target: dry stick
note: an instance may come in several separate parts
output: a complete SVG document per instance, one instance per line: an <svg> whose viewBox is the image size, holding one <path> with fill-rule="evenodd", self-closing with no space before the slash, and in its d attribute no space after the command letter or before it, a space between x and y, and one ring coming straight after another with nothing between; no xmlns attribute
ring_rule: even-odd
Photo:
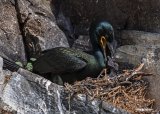
<svg viewBox="0 0 160 114"><path fill-rule="evenodd" d="M71 110L71 94L69 94L69 98L68 102L69 108L69 114L70 114Z"/></svg>

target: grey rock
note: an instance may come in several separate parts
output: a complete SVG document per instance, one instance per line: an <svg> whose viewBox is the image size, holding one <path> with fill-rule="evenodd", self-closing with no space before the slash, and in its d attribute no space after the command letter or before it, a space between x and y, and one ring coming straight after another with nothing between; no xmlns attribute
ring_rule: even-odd
<svg viewBox="0 0 160 114"><path fill-rule="evenodd" d="M69 47L68 42L63 32L60 30L55 21L54 14L53 16L52 11L50 7L50 2L52 1L40 0L18 0L17 3L17 8L19 12L18 13L20 17L20 21L23 26L22 29L23 29L23 33L25 38L26 50L28 50L28 53L29 57L37 57L41 51L49 49L56 47Z"/></svg>
<svg viewBox="0 0 160 114"><path fill-rule="evenodd" d="M79 33L85 35L87 33L90 23L94 20L98 18L105 19L106 19L110 22L117 28L123 28L124 23L125 25L125 20L127 19L127 15L126 15L116 7L116 3L115 5L114 1L105 0L101 0L91 1L90 0L82 1L66 0L68 1L63 1L61 6L62 10L66 16L70 17L72 23L74 24L75 28L76 31L74 32Z"/></svg>
<svg viewBox="0 0 160 114"><path fill-rule="evenodd" d="M148 1L144 0L136 0L132 1L128 0L117 0L119 1L115 1L116 7L120 10L127 15L127 21L126 19L125 29L138 30L148 31L153 32L160 32L160 14L159 16L160 9L159 5L160 3L159 1L153 0Z"/></svg>
<svg viewBox="0 0 160 114"><path fill-rule="evenodd" d="M126 63L130 64L134 66L137 66L142 63L147 63L145 64L149 66L149 63L154 64L154 61L158 61L159 59L160 45L123 45L125 46L120 46L117 50L116 54L115 55L116 61L122 63ZM151 57L150 59L146 59L149 57Z"/></svg>
<svg viewBox="0 0 160 114"><path fill-rule="evenodd" d="M92 50L92 46L90 42L90 39L88 35L80 35L77 40L75 40L73 45L72 48L77 49L83 50L84 51L91 51Z"/></svg>
<svg viewBox="0 0 160 114"><path fill-rule="evenodd" d="M11 2L10 0L6 0L4 1L0 1L0 7L1 11L0 16L0 48L0 55L13 61L19 61L23 63L27 62L26 61L24 46L23 42L23 38L20 30L18 21L17 17L17 13L15 7Z"/></svg>
<svg viewBox="0 0 160 114"><path fill-rule="evenodd" d="M56 16L56 22L59 27L65 34L67 38L68 42L70 46L71 48L73 44L75 39L77 39L78 36L76 34L73 26L71 22L69 17L66 17L62 11L61 12L61 8L57 15L59 16Z"/></svg>
<svg viewBox="0 0 160 114"><path fill-rule="evenodd" d="M116 54L115 55L116 61L121 62L125 62L131 64L135 65L133 66L139 65L142 61L143 57L145 57L148 50L147 51L147 47L140 45L123 45L125 46L120 46L117 50Z"/></svg>
<svg viewBox="0 0 160 114"><path fill-rule="evenodd" d="M160 6L159 8L160 3L159 1L153 0L148 1L144 0L136 0L132 1L128 0L116 0L112 1L108 0L94 0L96 1L87 0L83 1L79 0L75 1L76 0L68 0L64 1L62 0L61 5L62 10L67 17L70 17L71 21L74 25L76 28L80 28L80 29L75 31L80 31L81 27L84 29L88 28L92 20L99 18L108 20L113 25L115 29L123 29L140 30L154 32L160 32L160 14L159 16L160 10ZM54 0L56 1L60 1L61 0Z"/></svg>
<svg viewBox="0 0 160 114"><path fill-rule="evenodd" d="M121 37L120 35L121 39L120 38L121 42L121 45L134 45L132 44L137 45L139 44L142 45L140 44L145 45L156 45L160 44L160 34L158 33L154 33L141 31L131 30L125 30L121 31Z"/></svg>
<svg viewBox="0 0 160 114"><path fill-rule="evenodd" d="M130 114L130 113L125 111L125 110L117 108L116 108L112 105L108 103L104 102L102 102L102 105L103 109L107 111L107 110L110 111L106 114Z"/></svg>
<svg viewBox="0 0 160 114"><path fill-rule="evenodd" d="M54 112L55 114L59 114L61 113L63 114L63 106L61 106L60 99L60 95L61 87L57 85L52 84L46 80L44 78L44 80L40 77L33 77L29 79L31 80L27 80L26 77L19 74L15 72L15 73L10 74L10 79L5 86L1 90L1 97L2 101L6 104L13 110L17 111L17 114L34 114L32 113L41 114L51 114ZM39 85L42 84L43 86ZM20 71L18 72L23 72L21 71ZM34 76L32 75L31 75L29 76ZM32 80L33 78L34 80L34 81ZM36 81L38 82L33 82Z"/></svg>
<svg viewBox="0 0 160 114"><path fill-rule="evenodd" d="M71 111L77 114L99 114L97 113L104 114L129 114L128 112L122 109L116 107L109 103L101 101L97 99L98 100L91 100L91 98L86 96L87 95L82 94L78 94L78 95L74 97L74 98L69 101L71 102L69 102L64 99L63 98L63 102L65 106L70 106ZM66 107L68 108L70 107Z"/></svg>

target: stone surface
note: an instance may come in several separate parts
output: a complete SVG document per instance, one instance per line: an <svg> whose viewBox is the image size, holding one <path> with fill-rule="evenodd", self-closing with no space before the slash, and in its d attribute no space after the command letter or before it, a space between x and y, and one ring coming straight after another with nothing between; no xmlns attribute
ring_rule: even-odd
<svg viewBox="0 0 160 114"><path fill-rule="evenodd" d="M148 51L147 47L146 47L143 45L123 45L125 46L120 46L117 50L116 54L115 55L116 61L121 62L125 62L129 64L133 64L134 66L139 65L142 61L143 57L145 57ZM148 48L150 48L149 46Z"/></svg>
<svg viewBox="0 0 160 114"><path fill-rule="evenodd" d="M84 51L91 51L92 50L92 46L90 42L90 39L88 35L81 35L78 37L79 38L75 40L73 45L72 48L76 49L80 49Z"/></svg>
<svg viewBox="0 0 160 114"><path fill-rule="evenodd" d="M154 32L160 32L160 14L159 16L160 9L159 4L160 6L160 2L155 0L136 0L132 1L128 0L117 0L119 1L115 1L115 3L119 10L120 10L127 15L127 18L126 23L124 27L125 29L140 30Z"/></svg>
<svg viewBox="0 0 160 114"><path fill-rule="evenodd" d="M121 30L120 40L120 44L123 45L128 45L132 44L131 45L135 44L136 46L136 44L145 45L159 45L160 43L160 34L158 33L154 33L141 31L131 30L123 30L122 32Z"/></svg>
<svg viewBox="0 0 160 114"><path fill-rule="evenodd" d="M0 55L13 61L19 61L23 63L27 62L26 61L25 52L23 43L23 39L22 35L20 31L19 25L17 17L17 13L15 7L11 2L12 1L8 0L2 1L4 0L0 1L0 7L1 11L0 16Z"/></svg>
<svg viewBox="0 0 160 114"><path fill-rule="evenodd" d="M37 57L41 51L49 49L56 47L69 47L68 42L63 32L60 30L55 21L54 14L53 16L52 11L50 8L50 1L42 0L18 0L17 3L17 9L20 21L21 22L23 31L22 30L25 39L26 49L28 52L29 59L31 57Z"/></svg>
<svg viewBox="0 0 160 114"><path fill-rule="evenodd" d="M124 27L123 26L127 17L124 13L119 10L118 10L113 1L105 0L99 0L95 1L85 0L87 1L77 0L78 1L72 0L63 1L61 0L59 1L55 0L55 2L57 1L59 5L59 7L56 7L58 11L58 8L61 8L62 11L66 17L69 17L73 26L74 32L77 34L85 35L88 34L88 29L90 24L94 19L98 18L107 19L112 24L118 28ZM53 4L54 6L54 3Z"/></svg>
<svg viewBox="0 0 160 114"><path fill-rule="evenodd" d="M27 75L30 76L29 80L26 79L26 77L19 74L15 72L15 73L10 74L9 76L11 76L9 81L3 86L1 86L1 94L0 96L2 101L6 104L7 104L10 109L10 111L13 110L17 112L17 114L34 114L32 113L41 114L52 114L53 112L56 114L64 113L63 112L63 107L61 106L60 99L60 95L61 87L52 83L40 77L33 77L33 75ZM23 71L18 71L21 72Z"/></svg>
<svg viewBox="0 0 160 114"><path fill-rule="evenodd" d="M85 28L88 28L90 23L93 20L97 18L105 19L112 23L116 30L117 29L130 29L147 31L154 32L160 32L160 14L159 16L160 10L160 2L155 0L128 0L112 0L114 1L106 0L95 0L97 1L89 0L84 0L86 1L80 0L65 0L67 1L59 0L55 0L53 1L58 1L59 7L56 7L58 11L61 8L64 13L65 16L70 17L71 23L73 23L75 29L76 28L80 28L76 31L80 32L82 27L84 31L88 29Z"/></svg>

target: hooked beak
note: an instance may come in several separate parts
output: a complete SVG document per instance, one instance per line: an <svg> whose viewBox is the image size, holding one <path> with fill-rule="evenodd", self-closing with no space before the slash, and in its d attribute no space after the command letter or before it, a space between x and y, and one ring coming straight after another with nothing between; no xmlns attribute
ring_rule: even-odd
<svg viewBox="0 0 160 114"><path fill-rule="evenodd" d="M105 37L103 35L100 40L101 47L103 52L104 60L105 63L107 63L107 59L106 52L107 41Z"/></svg>
<svg viewBox="0 0 160 114"><path fill-rule="evenodd" d="M117 64L113 61L114 51L113 46L110 42L109 43L103 35L101 38L101 42L100 40L101 44L101 45L104 57L104 61L106 65L111 67L115 69L116 70L118 70L118 64ZM107 48L108 48L111 55L109 55L105 52L107 52Z"/></svg>
<svg viewBox="0 0 160 114"><path fill-rule="evenodd" d="M110 55L112 59L114 52L113 45L109 42L107 40L104 36L102 36L100 41L103 53L105 62L106 64L108 60L107 52L106 54L107 50L106 52L107 48L108 48L111 55Z"/></svg>

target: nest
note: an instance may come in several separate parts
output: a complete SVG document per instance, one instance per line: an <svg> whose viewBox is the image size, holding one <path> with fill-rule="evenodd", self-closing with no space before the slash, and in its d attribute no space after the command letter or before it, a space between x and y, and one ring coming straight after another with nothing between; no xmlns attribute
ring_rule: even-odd
<svg viewBox="0 0 160 114"><path fill-rule="evenodd" d="M145 64L141 64L138 68L131 70L124 70L124 73L120 74L117 76L113 78L109 78L104 69L103 71L96 79L94 78L89 78L89 77L84 80L76 82L72 85L66 83L65 86L66 90L70 93L74 95L77 94L85 94L93 99L97 98L112 104L117 107L120 108L124 109L129 112L133 114L146 114L154 112L153 107L154 100L152 99L147 99L146 96L147 89L149 85L149 83L142 77L147 76L151 76L152 74L141 72L141 70L144 65Z"/></svg>

